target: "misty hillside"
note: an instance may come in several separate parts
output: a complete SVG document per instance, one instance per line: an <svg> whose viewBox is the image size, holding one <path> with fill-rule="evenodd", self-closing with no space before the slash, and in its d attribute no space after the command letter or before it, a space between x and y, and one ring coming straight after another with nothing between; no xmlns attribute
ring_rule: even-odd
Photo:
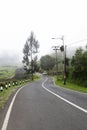
<svg viewBox="0 0 87 130"><path fill-rule="evenodd" d="M18 65L22 64L21 61L22 61L21 58L16 55L11 55L13 56L9 55L0 55L0 66L7 65Z"/></svg>

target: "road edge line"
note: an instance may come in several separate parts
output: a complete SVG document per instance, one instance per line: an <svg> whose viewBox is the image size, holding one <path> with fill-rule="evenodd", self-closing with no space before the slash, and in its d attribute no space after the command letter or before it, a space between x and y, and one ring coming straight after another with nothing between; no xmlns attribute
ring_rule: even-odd
<svg viewBox="0 0 87 130"><path fill-rule="evenodd" d="M13 105L17 95L21 89L25 87L26 86L21 86L23 87L19 88L12 99L12 100L8 109L4 120L3 123L1 130L6 130L8 125L8 123L12 109Z"/></svg>
<svg viewBox="0 0 87 130"><path fill-rule="evenodd" d="M53 82L55 87L57 87L71 91L76 93L81 94L87 95L87 93L79 91L78 91L71 89L62 87L58 85L57 86L54 80L54 79L53 77Z"/></svg>
<svg viewBox="0 0 87 130"><path fill-rule="evenodd" d="M43 88L50 93L54 95L64 101L78 109L86 113L87 115L87 110L73 103L62 97L48 89L44 86L44 83L49 79L47 78L42 84L42 88Z"/></svg>

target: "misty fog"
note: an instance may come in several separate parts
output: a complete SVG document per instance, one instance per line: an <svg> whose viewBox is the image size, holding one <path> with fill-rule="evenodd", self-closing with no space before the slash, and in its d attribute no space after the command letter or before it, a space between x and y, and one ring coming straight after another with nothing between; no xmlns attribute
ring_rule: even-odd
<svg viewBox="0 0 87 130"><path fill-rule="evenodd" d="M22 63L22 59L23 55L22 50L18 51L14 51L14 52L10 50L2 50L4 51L0 52L0 66L7 65L11 65L16 66L14 65L18 66L22 66L23 64ZM73 44L67 45L66 51L67 57L71 58L74 54L77 48L78 49L79 47L83 47L81 48L85 49L86 43L85 44L81 43L82 44ZM50 54L52 52L52 48L49 47L50 51L51 49ZM42 55L38 54L39 55L39 59ZM40 52L41 54L41 51Z"/></svg>
<svg viewBox="0 0 87 130"><path fill-rule="evenodd" d="M7 65L21 65L22 63L22 56L20 54L16 53L13 52L13 53L10 51L3 51L0 55L0 66Z"/></svg>

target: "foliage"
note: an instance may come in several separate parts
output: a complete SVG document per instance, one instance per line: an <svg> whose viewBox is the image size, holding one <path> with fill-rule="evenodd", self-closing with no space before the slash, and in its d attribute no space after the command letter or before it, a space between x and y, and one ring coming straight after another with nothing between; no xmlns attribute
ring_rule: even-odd
<svg viewBox="0 0 87 130"><path fill-rule="evenodd" d="M87 50L85 51L82 50L82 48L80 48L76 50L75 54L72 58L71 61L71 65L72 65L70 74L72 79L77 82L77 83L82 84L85 86L87 86L87 81L86 83L87 77Z"/></svg>
<svg viewBox="0 0 87 130"><path fill-rule="evenodd" d="M38 63L37 62L37 56L35 56L33 62L33 66L34 72L38 72L40 67Z"/></svg>
<svg viewBox="0 0 87 130"><path fill-rule="evenodd" d="M14 76L16 68L18 67L15 66L1 66L0 69L0 80L2 80L5 79L3 80L10 78Z"/></svg>
<svg viewBox="0 0 87 130"><path fill-rule="evenodd" d="M38 59L33 56L38 52L39 45L38 40L36 40L33 32L31 32L30 36L27 40L24 46L23 51L24 56L23 57L23 61L22 61L24 65L24 69L29 73L30 71L34 71L34 67L36 67L32 65L36 65L36 59Z"/></svg>
<svg viewBox="0 0 87 130"><path fill-rule="evenodd" d="M42 56L40 60L41 64L41 68L44 70L48 71L52 69L53 69L53 68L55 64L55 59L49 55L44 55L46 56Z"/></svg>

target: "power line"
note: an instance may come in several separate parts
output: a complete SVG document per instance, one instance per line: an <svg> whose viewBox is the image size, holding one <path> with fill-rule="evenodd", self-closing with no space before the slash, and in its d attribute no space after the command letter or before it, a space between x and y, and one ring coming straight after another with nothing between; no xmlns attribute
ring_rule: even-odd
<svg viewBox="0 0 87 130"><path fill-rule="evenodd" d="M87 41L87 39L83 39L69 44L67 44L67 46L72 45L77 43L81 43L82 42Z"/></svg>

